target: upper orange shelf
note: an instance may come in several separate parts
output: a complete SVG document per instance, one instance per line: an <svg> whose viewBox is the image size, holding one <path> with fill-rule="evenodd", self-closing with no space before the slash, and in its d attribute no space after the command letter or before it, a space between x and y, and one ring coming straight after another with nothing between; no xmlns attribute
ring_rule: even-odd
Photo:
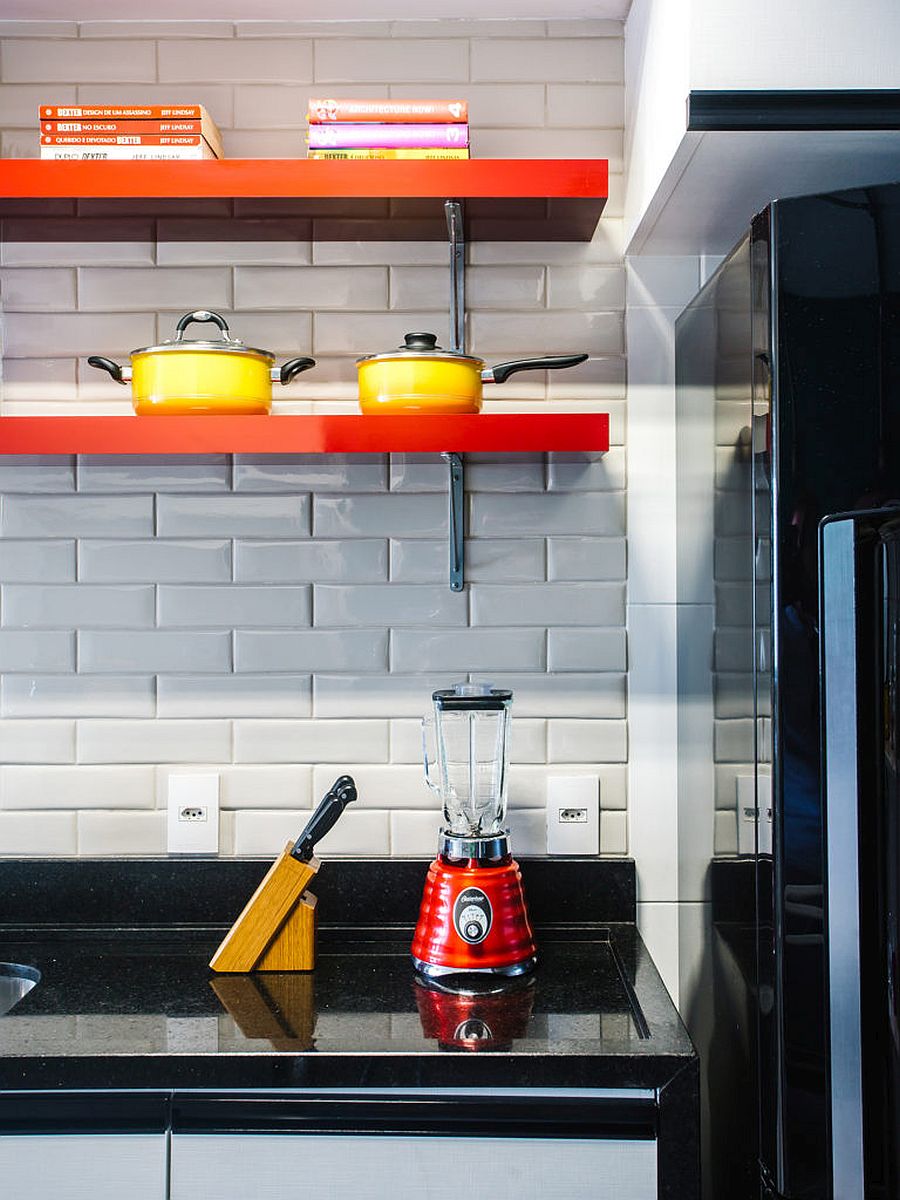
<svg viewBox="0 0 900 1200"><path fill-rule="evenodd" d="M475 451L507 453L553 451L603 452L609 449L609 416L604 413L575 414L551 413L543 414L484 414L468 416L361 416L357 415L189 416L0 417L0 454L147 454L266 453L289 454Z"/></svg>
<svg viewBox="0 0 900 1200"><path fill-rule="evenodd" d="M443 240L447 235L442 203L446 199L465 201L466 237L484 240L589 240L609 194L607 160L488 159L457 161L319 161L286 159L122 162L84 161L52 161L0 159L0 215L11 217L37 215L78 216L147 215L146 200L158 200L160 215L209 215L241 218L275 216L315 221L313 236L321 240L367 237ZM20 222L10 222L5 237L28 237ZM223 230L211 227L210 236L220 240ZM235 222L235 236L240 236L240 221ZM211 210L209 201L225 201ZM129 211L129 201L141 202ZM91 241L99 235L92 227Z"/></svg>

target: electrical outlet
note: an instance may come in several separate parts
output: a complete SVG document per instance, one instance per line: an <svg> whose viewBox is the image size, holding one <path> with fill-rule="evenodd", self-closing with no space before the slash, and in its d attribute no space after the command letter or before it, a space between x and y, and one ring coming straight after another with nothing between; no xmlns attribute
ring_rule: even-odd
<svg viewBox="0 0 900 1200"><path fill-rule="evenodd" d="M207 774L186 773L170 775L168 781L167 814L167 851L173 854L217 854L219 847L219 776L213 773Z"/></svg>
<svg viewBox="0 0 900 1200"><path fill-rule="evenodd" d="M550 775L547 781L547 848L550 855L590 855L599 853L599 778L594 775Z"/></svg>

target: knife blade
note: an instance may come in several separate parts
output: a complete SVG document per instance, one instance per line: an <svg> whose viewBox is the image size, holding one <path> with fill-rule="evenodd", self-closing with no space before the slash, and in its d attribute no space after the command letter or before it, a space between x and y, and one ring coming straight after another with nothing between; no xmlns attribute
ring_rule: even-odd
<svg viewBox="0 0 900 1200"><path fill-rule="evenodd" d="M357 799L357 791L354 779L347 774L338 778L322 799L295 843L290 855L301 862L309 862L313 855L314 847L336 823L347 805Z"/></svg>

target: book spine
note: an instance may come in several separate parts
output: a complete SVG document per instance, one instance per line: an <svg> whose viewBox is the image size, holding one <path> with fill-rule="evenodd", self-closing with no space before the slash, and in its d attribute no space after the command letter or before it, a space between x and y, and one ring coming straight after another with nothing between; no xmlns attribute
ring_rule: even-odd
<svg viewBox="0 0 900 1200"><path fill-rule="evenodd" d="M39 109L39 119L44 120L63 120L74 119L105 120L109 119L130 120L211 119L202 105L162 106L157 105L135 106L108 105L104 106L55 106L41 105Z"/></svg>
<svg viewBox="0 0 900 1200"><path fill-rule="evenodd" d="M400 149L380 148L353 148L349 149L309 149L308 158L312 160L325 160L329 161L346 160L461 160L470 158L468 149L434 148L404 148Z"/></svg>
<svg viewBox="0 0 900 1200"><path fill-rule="evenodd" d="M468 124L387 124L383 125L367 124L345 124L341 125L310 125L309 130L309 145L314 148L402 148L406 147L423 148L439 147L462 148L468 146Z"/></svg>
<svg viewBox="0 0 900 1200"><path fill-rule="evenodd" d="M41 142L42 146L165 146L200 146L203 142L201 135L152 135L122 134L75 134L71 135L42 135Z"/></svg>
<svg viewBox="0 0 900 1200"><path fill-rule="evenodd" d="M42 121L41 133L55 135L87 134L92 135L126 134L131 135L161 134L198 135L205 132L202 120L167 121L131 120L85 121L50 121Z"/></svg>
<svg viewBox="0 0 900 1200"><path fill-rule="evenodd" d="M422 123L466 123L468 119L467 101L461 100L408 100L311 98L308 103L307 119L310 124L337 122Z"/></svg>
<svg viewBox="0 0 900 1200"><path fill-rule="evenodd" d="M107 146L40 146L40 156L41 160L96 160L117 161L158 159L163 160L185 160L216 159L215 155L207 143L194 146L123 146L119 145Z"/></svg>

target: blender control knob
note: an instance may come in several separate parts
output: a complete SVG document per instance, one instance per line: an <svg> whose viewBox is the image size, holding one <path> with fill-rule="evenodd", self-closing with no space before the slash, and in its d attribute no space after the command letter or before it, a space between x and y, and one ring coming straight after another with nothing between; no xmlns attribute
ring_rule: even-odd
<svg viewBox="0 0 900 1200"><path fill-rule="evenodd" d="M453 921L457 933L467 944L478 944L486 938L492 923L492 911L490 903L484 892L477 888L466 888L458 897L454 906Z"/></svg>

